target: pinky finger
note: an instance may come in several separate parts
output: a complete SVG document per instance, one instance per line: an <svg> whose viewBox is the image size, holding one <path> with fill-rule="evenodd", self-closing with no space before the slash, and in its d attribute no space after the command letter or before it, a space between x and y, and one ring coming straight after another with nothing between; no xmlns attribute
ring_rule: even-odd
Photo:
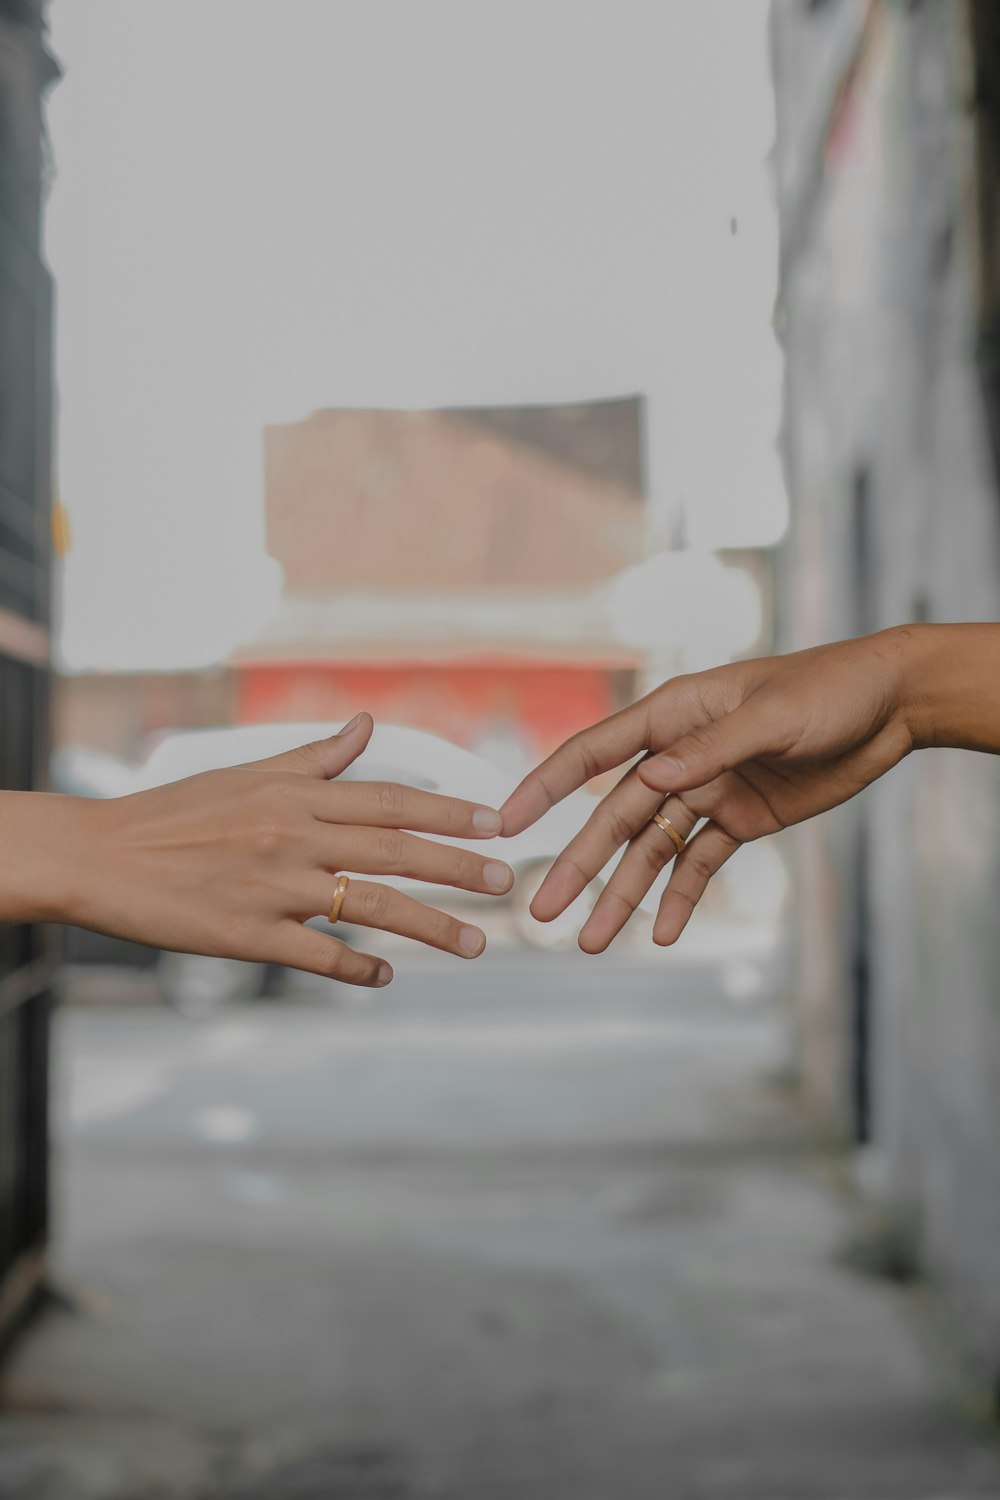
<svg viewBox="0 0 1000 1500"><path fill-rule="evenodd" d="M293 921L283 925L281 940L276 942L272 961L349 984L381 988L393 979L393 970L387 962L375 956L355 951L334 937Z"/></svg>
<svg viewBox="0 0 1000 1500"><path fill-rule="evenodd" d="M653 941L662 947L674 943L682 933L711 878L740 846L740 842L729 835L715 823L709 822L698 831L675 861L669 882L661 898L653 932Z"/></svg>

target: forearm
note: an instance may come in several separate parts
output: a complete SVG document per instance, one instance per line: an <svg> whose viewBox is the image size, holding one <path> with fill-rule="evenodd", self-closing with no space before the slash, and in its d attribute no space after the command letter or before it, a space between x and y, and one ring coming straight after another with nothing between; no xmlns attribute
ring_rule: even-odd
<svg viewBox="0 0 1000 1500"><path fill-rule="evenodd" d="M73 922L77 894L83 875L81 834L89 806L84 799L51 794L0 791L0 922ZM92 843L88 856L92 861L100 858L100 849Z"/></svg>
<svg viewBox="0 0 1000 1500"><path fill-rule="evenodd" d="M1000 623L968 624L927 624L899 627L891 633L899 651L901 666L901 711L911 731L914 748L945 746L1000 753Z"/></svg>

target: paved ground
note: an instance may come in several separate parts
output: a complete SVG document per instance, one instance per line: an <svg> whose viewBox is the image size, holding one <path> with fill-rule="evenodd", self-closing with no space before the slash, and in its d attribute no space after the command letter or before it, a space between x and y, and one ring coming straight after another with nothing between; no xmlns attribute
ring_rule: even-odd
<svg viewBox="0 0 1000 1500"><path fill-rule="evenodd" d="M528 957L511 949L478 966L416 961L384 997L246 1007L199 1028L152 1006L76 1009L60 1019L60 1270L81 1293L82 1312L53 1312L24 1344L8 1378L0 1436L1 1500L668 1500L921 1500L1000 1495L1000 1456L952 1410L907 1294L855 1277L837 1258L850 1219L833 1154L808 1138L779 1086L785 1041L756 959L716 966L672 954L655 963Z"/></svg>

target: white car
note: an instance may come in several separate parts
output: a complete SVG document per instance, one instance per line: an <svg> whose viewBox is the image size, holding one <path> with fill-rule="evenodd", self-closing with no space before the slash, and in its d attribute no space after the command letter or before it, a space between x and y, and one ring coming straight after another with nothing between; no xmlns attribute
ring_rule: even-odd
<svg viewBox="0 0 1000 1500"><path fill-rule="evenodd" d="M482 757L426 731L404 726L377 724L367 749L338 779L388 781L499 807L512 789L512 776ZM264 758L334 733L338 726L327 723L280 723L167 732L156 742L123 791L146 789L205 771ZM534 946L557 948L572 945L586 908L595 900L601 885L596 880L564 918L548 925L531 919L527 906L549 864L588 819L597 802L582 790L569 796L529 829L502 842L496 852L515 869L515 884L509 896L483 899L508 903L519 935ZM187 1014L208 1014L229 997L254 989L260 981L255 966L193 955L163 954L160 966L163 994L170 1003ZM383 877L396 888L446 909L455 889L399 877ZM445 840L481 853L490 845L481 840ZM321 918L311 924L326 928Z"/></svg>

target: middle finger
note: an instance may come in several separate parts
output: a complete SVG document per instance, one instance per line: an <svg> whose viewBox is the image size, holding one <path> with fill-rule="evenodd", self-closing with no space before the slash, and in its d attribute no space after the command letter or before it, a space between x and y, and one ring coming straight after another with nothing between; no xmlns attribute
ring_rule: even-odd
<svg viewBox="0 0 1000 1500"><path fill-rule="evenodd" d="M347 870L362 874L384 874L409 877L432 883L488 894L505 894L514 882L514 871L504 862L395 829L389 829L340 825L332 835L328 825L323 825L320 866L331 873Z"/></svg>
<svg viewBox="0 0 1000 1500"><path fill-rule="evenodd" d="M530 910L538 921L550 921L559 916L598 874L622 845L628 843L648 821L663 801L663 793L649 788L639 779L636 768L632 767L602 800L582 828L557 858L532 901Z"/></svg>
<svg viewBox="0 0 1000 1500"><path fill-rule="evenodd" d="M465 839L482 839L498 836L502 825L499 813L488 806L391 782L358 780L309 784L313 814L321 821L412 830Z"/></svg>

